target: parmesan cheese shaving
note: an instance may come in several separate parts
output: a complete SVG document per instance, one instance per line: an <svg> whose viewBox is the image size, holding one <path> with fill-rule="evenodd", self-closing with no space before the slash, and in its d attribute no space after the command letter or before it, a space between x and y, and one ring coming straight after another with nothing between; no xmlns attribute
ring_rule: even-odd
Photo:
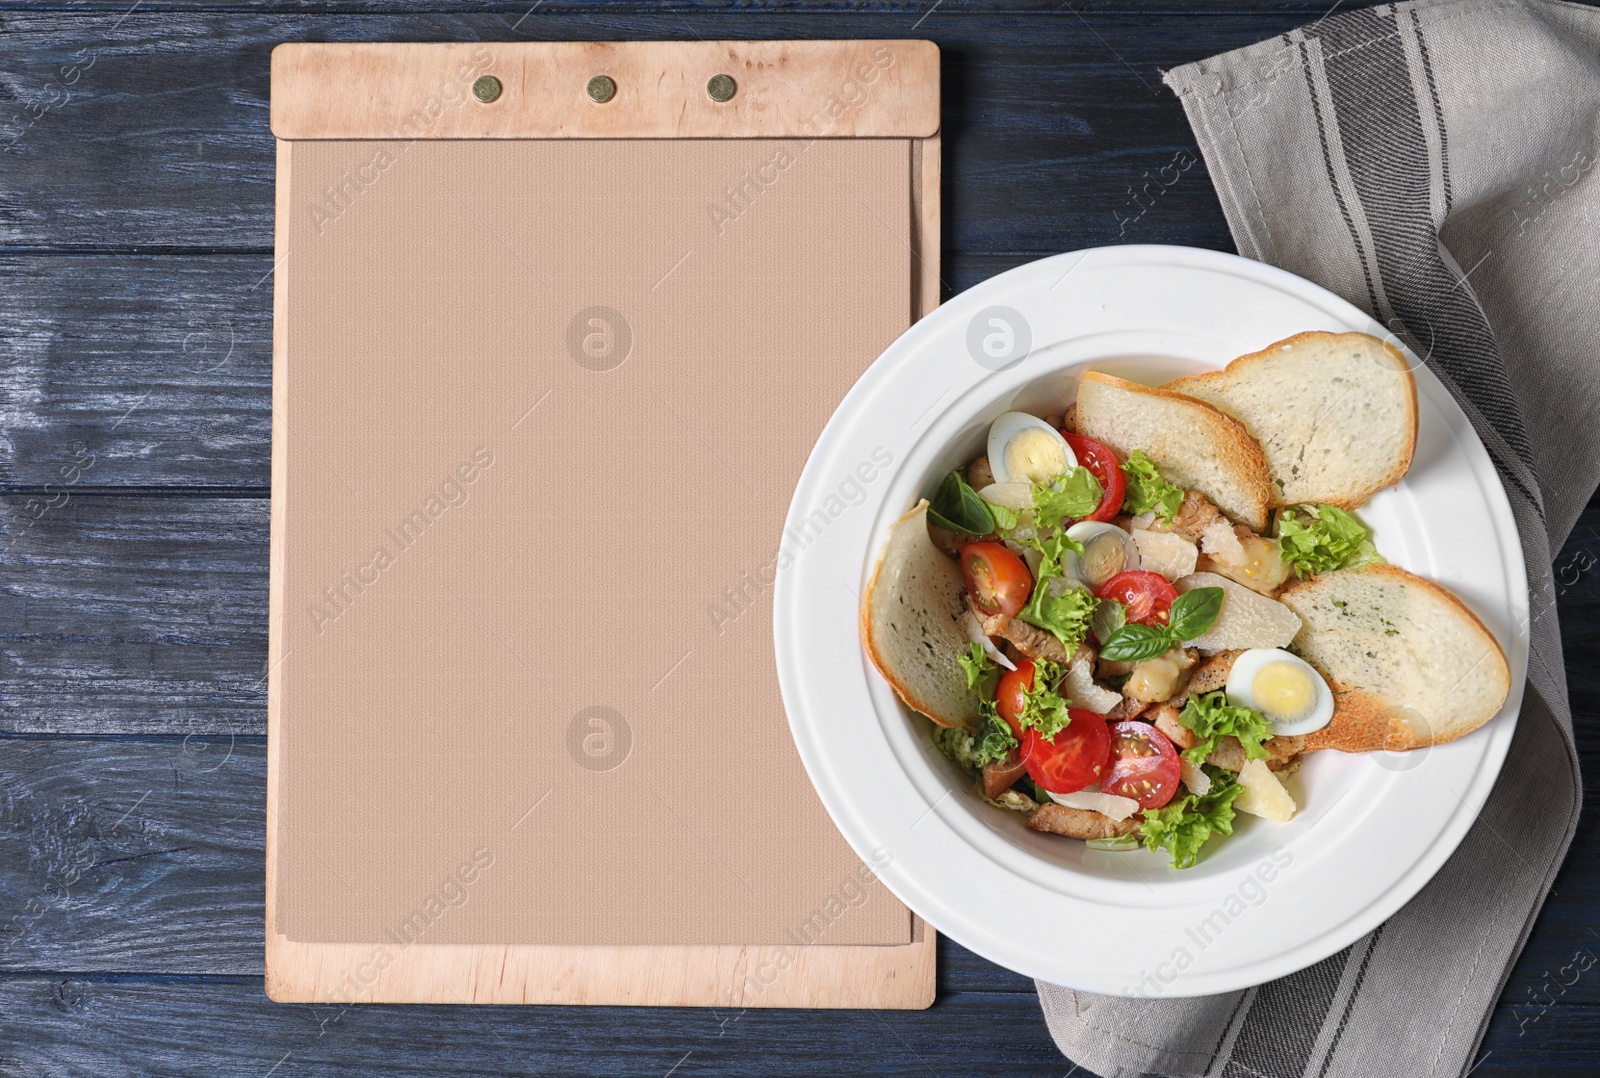
<svg viewBox="0 0 1600 1078"><path fill-rule="evenodd" d="M1093 791L1086 790L1068 794L1048 794L1055 802L1066 807L1096 811L1118 822L1126 819L1139 809L1139 803L1134 799Z"/></svg>

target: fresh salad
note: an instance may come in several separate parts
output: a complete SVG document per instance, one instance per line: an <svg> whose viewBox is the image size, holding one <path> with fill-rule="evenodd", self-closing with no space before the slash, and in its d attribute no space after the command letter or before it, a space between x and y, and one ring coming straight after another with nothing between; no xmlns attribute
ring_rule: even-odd
<svg viewBox="0 0 1600 1078"><path fill-rule="evenodd" d="M930 538L960 569L969 644L956 658L977 701L978 721L940 726L933 735L940 750L977 780L982 796L999 808L1027 813L1031 829L1083 839L1098 850L1161 849L1179 869L1195 864L1209 839L1231 834L1237 811L1287 820L1295 805L1278 777L1297 766L1301 737L1330 721L1334 699L1324 678L1305 661L1283 649L1297 628L1249 624L1256 612L1241 591L1267 601L1290 578L1379 561L1366 529L1352 513L1328 505L1282 508L1270 538L1230 522L1204 495L1169 481L1141 449L1123 454L1074 430L1069 418L1006 412L989 429L986 453L945 477L925 513ZM1264 647L1214 647L1254 632ZM1219 619L1229 605L1237 625L1218 635Z"/></svg>

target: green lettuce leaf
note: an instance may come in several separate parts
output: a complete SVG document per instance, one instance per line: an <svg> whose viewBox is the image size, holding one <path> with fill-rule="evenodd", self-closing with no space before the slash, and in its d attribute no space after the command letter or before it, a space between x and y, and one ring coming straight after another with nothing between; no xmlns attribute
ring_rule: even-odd
<svg viewBox="0 0 1600 1078"><path fill-rule="evenodd" d="M1271 724L1260 712L1250 708L1228 704L1225 692L1219 690L1205 695L1192 694L1179 717L1181 724L1202 739L1194 746L1182 753L1185 758L1199 765L1217 748L1223 736L1233 735L1240 741L1249 759L1260 759L1271 755L1262 743L1273 736Z"/></svg>
<svg viewBox="0 0 1600 1078"><path fill-rule="evenodd" d="M1035 482L1033 492L1033 514L1036 527L1042 531L1057 527L1065 520L1086 517L1098 507L1104 493L1102 486L1087 468L1079 466L1047 483Z"/></svg>
<svg viewBox="0 0 1600 1078"><path fill-rule="evenodd" d="M1033 684L1023 692L1023 706L1017 717L1018 724L1025 729L1036 729L1042 736L1052 739L1070 724L1069 708L1072 702L1055 691L1055 687L1062 674L1059 665L1045 660L1035 661Z"/></svg>
<svg viewBox="0 0 1600 1078"><path fill-rule="evenodd" d="M993 703L985 703L985 718L976 732L961 728L936 728L933 732L934 744L950 759L965 770L975 773L985 764L1004 761L1019 745L1009 728L993 709Z"/></svg>
<svg viewBox="0 0 1600 1078"><path fill-rule="evenodd" d="M1001 675L1000 668L988 655L979 643L972 642L967 653L958 656L957 660L966 674L968 686L982 701L992 701L995 696L995 688Z"/></svg>
<svg viewBox="0 0 1600 1078"><path fill-rule="evenodd" d="M1140 833L1146 848L1164 849L1171 855L1175 869L1186 869L1197 863L1201 849L1213 834L1231 835L1234 817L1233 802L1243 790L1231 772L1215 770L1210 793L1203 796L1189 794L1175 799L1163 808L1144 810Z"/></svg>
<svg viewBox="0 0 1600 1078"><path fill-rule="evenodd" d="M1280 555L1300 577L1343 568L1359 568L1384 561L1371 541L1369 531L1353 514L1333 506L1304 504L1286 508L1278 516L1278 535Z"/></svg>
<svg viewBox="0 0 1600 1078"><path fill-rule="evenodd" d="M1186 494L1183 488L1164 479L1158 472L1154 463L1140 450L1134 450L1121 466L1127 481L1123 510L1134 515L1150 512L1157 513L1169 523L1174 519Z"/></svg>
<svg viewBox="0 0 1600 1078"><path fill-rule="evenodd" d="M1020 514L1016 511L1007 507L991 503L986 503L995 523L996 529L1003 534L1014 530L1018 527L1020 520Z"/></svg>
<svg viewBox="0 0 1600 1078"><path fill-rule="evenodd" d="M1084 588L1070 587L1059 595L1050 595L1046 585L1052 577L1046 577L1041 570L1040 578L1028 603L1019 614L1020 620L1051 632L1062 644L1069 655L1075 652L1087 635L1098 600Z"/></svg>

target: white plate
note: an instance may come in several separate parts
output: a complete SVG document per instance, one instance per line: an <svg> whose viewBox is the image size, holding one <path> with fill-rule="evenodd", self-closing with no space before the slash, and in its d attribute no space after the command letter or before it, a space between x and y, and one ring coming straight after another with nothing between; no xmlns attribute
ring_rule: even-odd
<svg viewBox="0 0 1600 1078"><path fill-rule="evenodd" d="M1483 729L1448 745L1406 754L1313 754L1289 783L1302 810L1286 825L1243 816L1232 838L1214 839L1198 867L1178 872L1157 852L1101 853L1073 840L1028 832L1020 815L989 807L931 743L929 722L904 708L864 655L858 632L858 599L892 523L948 471L979 453L991 418L1010 408L1060 412L1085 368L1150 382L1210 368L1303 330L1363 331L1395 341L1382 326L1336 295L1286 272L1235 256L1181 247L1125 246L1068 253L1020 267L963 293L912 327L861 377L827 425L800 479L788 518L774 608L777 665L792 732L810 777L837 826L859 855L889 862L879 875L899 898L939 930L994 962L1048 982L1116 995L1189 996L1241 989L1308 967L1371 931L1417 893L1456 848L1489 794L1512 737L1527 664L1527 582L1513 517L1491 461L1461 410L1434 376L1415 359L1421 422L1414 464L1398 487L1378 494L1361 512L1388 560L1448 586L1482 618L1511 658L1514 689L1503 711Z"/></svg>

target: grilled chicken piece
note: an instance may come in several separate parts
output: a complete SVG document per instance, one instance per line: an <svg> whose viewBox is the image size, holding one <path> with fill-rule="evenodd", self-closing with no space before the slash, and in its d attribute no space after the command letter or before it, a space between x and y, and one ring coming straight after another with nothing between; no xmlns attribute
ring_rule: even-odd
<svg viewBox="0 0 1600 1078"><path fill-rule="evenodd" d="M1013 749L1006 760L996 763L984 764L981 770L981 785L983 796L991 800L998 798L1000 794L1011 787L1026 772L1019 750Z"/></svg>
<svg viewBox="0 0 1600 1078"><path fill-rule="evenodd" d="M1087 645L1080 645L1076 652L1069 654L1058 638L1047 631L1003 614L985 615L973 607L985 634L1005 640L1024 656L1035 661L1044 660L1067 666L1076 659L1083 658L1092 663L1096 654L1095 650Z"/></svg>
<svg viewBox="0 0 1600 1078"><path fill-rule="evenodd" d="M1191 670L1188 682L1183 691L1171 697L1170 702L1174 708L1181 710L1192 694L1205 694L1224 689L1232 666L1242 650L1220 652L1201 661Z"/></svg>
<svg viewBox="0 0 1600 1078"><path fill-rule="evenodd" d="M1116 821L1101 813L1090 810L1070 808L1052 802L1043 805L1026 820L1029 829L1085 840L1111 838L1131 833L1138 828L1139 822L1133 815L1122 821Z"/></svg>
<svg viewBox="0 0 1600 1078"><path fill-rule="evenodd" d="M1195 734L1181 723L1179 709L1171 704L1162 704L1144 715L1182 751L1192 748L1199 740ZM1276 771L1284 767L1303 750L1305 738L1297 735L1272 737L1263 743L1269 752L1266 762L1269 769ZM1206 762L1233 772L1241 771L1247 760L1243 745L1234 736L1225 736L1219 742L1217 748L1207 756Z"/></svg>
<svg viewBox="0 0 1600 1078"><path fill-rule="evenodd" d="M1166 735L1180 751L1192 748L1198 739L1195 734L1182 724L1179 718L1179 708L1170 703L1155 706L1145 717L1153 722L1156 728Z"/></svg>
<svg viewBox="0 0 1600 1078"><path fill-rule="evenodd" d="M968 465L966 472L966 478L969 485L975 490L981 490L995 482L991 466L986 455L978 458Z"/></svg>
<svg viewBox="0 0 1600 1078"><path fill-rule="evenodd" d="M1180 507L1172 522L1167 524L1159 515L1150 523L1151 530L1176 533L1198 544L1203 533L1214 522L1227 519L1200 491L1188 490Z"/></svg>
<svg viewBox="0 0 1600 1078"><path fill-rule="evenodd" d="M1272 737L1263 743L1269 754L1265 761L1269 769L1275 771L1280 770L1302 751L1305 739L1302 735ZM1248 759L1242 745L1236 737L1226 736L1221 739L1216 750L1207 756L1206 762L1236 773L1243 768Z"/></svg>
<svg viewBox="0 0 1600 1078"><path fill-rule="evenodd" d="M1104 715L1104 719L1109 722L1117 722L1137 718L1154 705L1124 695L1121 702L1116 705Z"/></svg>

